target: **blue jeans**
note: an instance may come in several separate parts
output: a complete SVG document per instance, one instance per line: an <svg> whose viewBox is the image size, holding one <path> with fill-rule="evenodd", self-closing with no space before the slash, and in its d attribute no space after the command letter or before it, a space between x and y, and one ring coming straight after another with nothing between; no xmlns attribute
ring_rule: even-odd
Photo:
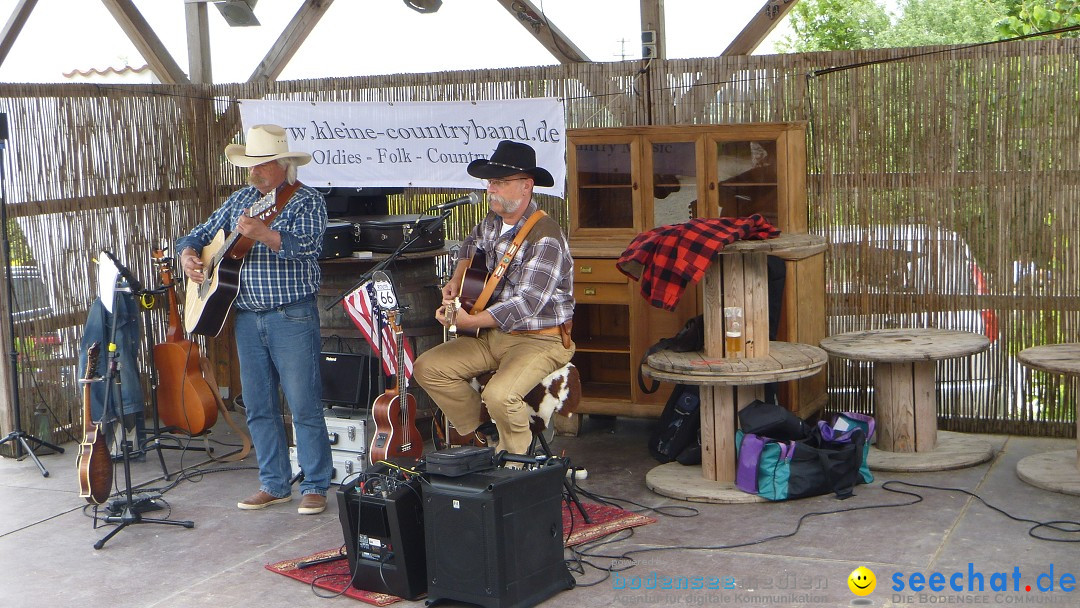
<svg viewBox="0 0 1080 608"><path fill-rule="evenodd" d="M298 462L305 477L300 484L301 493L326 495L332 471L332 456L321 401L321 380L319 371L320 335L318 310L313 296L290 304L259 312L237 310L235 334L240 364L241 381L248 426L256 452L261 489L277 498L291 494L290 482L291 472L278 388L279 382L292 414Z"/></svg>

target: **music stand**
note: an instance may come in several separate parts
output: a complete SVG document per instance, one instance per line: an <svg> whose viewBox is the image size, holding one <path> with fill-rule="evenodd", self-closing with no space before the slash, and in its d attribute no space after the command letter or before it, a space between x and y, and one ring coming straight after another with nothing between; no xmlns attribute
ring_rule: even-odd
<svg viewBox="0 0 1080 608"><path fill-rule="evenodd" d="M111 315L108 328L109 334L106 373L102 379L105 383L105 394L102 418L116 420L120 427L120 441L125 483L123 500L124 505L120 515L107 515L101 519L106 523L120 524L94 545L94 549L101 549L107 541L131 524L153 523L194 528L194 522L142 517L142 511L147 510L145 503L152 499L144 498L137 500L134 495L131 478L131 446L127 439L127 431L123 416L123 406L118 368L118 350L115 346L116 334L116 279L122 275L134 289L138 290L139 284L127 269L118 263L112 255L107 252L102 252L99 263L101 277L99 281L102 303L111 302ZM95 515L95 528L98 520Z"/></svg>
<svg viewBox="0 0 1080 608"><path fill-rule="evenodd" d="M23 452L32 459L39 469L43 477L48 477L49 474L27 441L33 441L39 446L46 447L63 454L64 449L27 433L22 429L18 366L18 353L15 340L12 269L7 209L7 202L4 192L4 163L3 152L8 134L6 113L0 113L0 220L2 245L6 274L7 289L6 302L8 313L8 352L10 363L11 398L14 421L12 431L0 441L0 445L14 440L16 458L22 458Z"/></svg>

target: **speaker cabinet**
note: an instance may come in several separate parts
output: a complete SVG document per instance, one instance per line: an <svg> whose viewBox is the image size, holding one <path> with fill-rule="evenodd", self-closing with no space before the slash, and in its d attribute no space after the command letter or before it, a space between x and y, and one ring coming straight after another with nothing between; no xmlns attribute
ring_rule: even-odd
<svg viewBox="0 0 1080 608"><path fill-rule="evenodd" d="M552 465L530 470L498 468L457 477L429 475L424 490L424 507L428 578L428 604L445 599L468 602L491 608L523 608L533 606L562 590L572 588L575 582L563 560L562 491L565 467Z"/></svg>
<svg viewBox="0 0 1080 608"><path fill-rule="evenodd" d="M408 599L415 599L426 591L426 567L424 537L424 522L419 479L391 481L393 477L385 465L379 465L370 472L339 488L337 495L339 514L352 580L352 586L358 589L389 594Z"/></svg>
<svg viewBox="0 0 1080 608"><path fill-rule="evenodd" d="M382 392L379 385L381 372L377 358L362 354L324 352L320 356L320 372L322 380L322 401L352 406L369 407Z"/></svg>

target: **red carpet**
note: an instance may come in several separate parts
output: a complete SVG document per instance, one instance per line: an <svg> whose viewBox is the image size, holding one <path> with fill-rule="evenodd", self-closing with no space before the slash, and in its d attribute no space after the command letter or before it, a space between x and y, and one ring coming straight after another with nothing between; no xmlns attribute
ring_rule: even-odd
<svg viewBox="0 0 1080 608"><path fill-rule="evenodd" d="M310 555L266 565L267 569L308 584L314 582L315 586L337 593L345 589L344 595L377 606L386 606L402 599L395 596L356 589L349 586L350 575L347 559L341 559L301 569L296 568L296 563L342 554L342 549L336 548ZM586 524L578 511L574 508L572 522L570 510L563 506L563 520L564 534L570 533L564 545L569 546L578 545L628 528L655 523L655 518L629 512L616 507L588 503L583 505L593 523Z"/></svg>

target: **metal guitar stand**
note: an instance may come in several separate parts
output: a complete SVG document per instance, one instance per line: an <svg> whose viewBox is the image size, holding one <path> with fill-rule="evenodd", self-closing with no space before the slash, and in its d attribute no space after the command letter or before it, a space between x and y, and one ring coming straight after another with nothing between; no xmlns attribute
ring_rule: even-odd
<svg viewBox="0 0 1080 608"><path fill-rule="evenodd" d="M95 549L101 549L107 541L131 524L153 523L194 528L194 522L142 517L142 512L152 508L153 495L136 497L131 481L131 444L127 438L127 429L123 419L123 406L119 371L118 352L116 345L116 322L117 298L115 290L112 296L114 314L110 316L106 372L102 380L105 384L105 394L103 412L103 418L111 417L119 423L120 433L121 458L123 462L125 485L122 499L123 507L119 515L109 515L99 518L95 515L95 529L99 519L107 523L120 524L93 545ZM137 289L139 283L110 255L103 251L103 256L107 256L116 264L122 276Z"/></svg>

